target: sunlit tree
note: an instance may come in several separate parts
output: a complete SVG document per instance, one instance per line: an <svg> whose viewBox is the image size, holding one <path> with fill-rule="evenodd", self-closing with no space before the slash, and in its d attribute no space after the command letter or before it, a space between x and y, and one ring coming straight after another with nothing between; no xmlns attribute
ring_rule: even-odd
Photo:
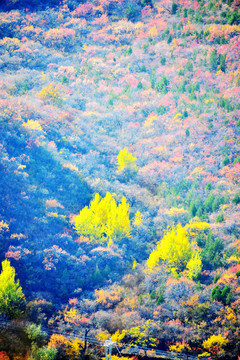
<svg viewBox="0 0 240 360"><path fill-rule="evenodd" d="M0 275L0 312L8 315L11 317L15 318L22 314L22 309L24 302L24 295L21 287L19 284L19 280L15 281L15 269L11 266L10 261L6 259L2 263L2 271Z"/></svg>
<svg viewBox="0 0 240 360"><path fill-rule="evenodd" d="M75 220L75 229L79 235L87 236L94 242L105 243L103 242L107 241L111 243L115 240L119 240L126 237L129 238L131 233L130 223L129 216L129 204L128 206L125 196L118 205L110 193L107 193L105 197L101 199L100 195L97 193L94 198L91 202L89 206L82 209L78 215Z"/></svg>
<svg viewBox="0 0 240 360"><path fill-rule="evenodd" d="M135 157L125 148L119 152L118 159L118 171L121 172L126 169L132 170L136 170L136 162L137 158Z"/></svg>
<svg viewBox="0 0 240 360"><path fill-rule="evenodd" d="M161 259L168 267L174 275L186 270L188 277L191 279L197 276L201 271L202 267L202 263L200 254L198 249L194 241L191 241L191 237L201 230L209 226L208 224L203 222L197 223L190 223L183 227L180 223L165 233L164 237L162 239L157 245L156 249L151 253L147 262L148 267L152 269L158 264Z"/></svg>

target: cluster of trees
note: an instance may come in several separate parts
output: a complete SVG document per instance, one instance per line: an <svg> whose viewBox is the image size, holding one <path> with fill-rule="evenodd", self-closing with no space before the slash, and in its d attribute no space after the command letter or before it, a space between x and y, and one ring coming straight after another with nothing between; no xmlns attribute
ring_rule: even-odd
<svg viewBox="0 0 240 360"><path fill-rule="evenodd" d="M147 262L148 268L153 269L157 265L160 259L164 262L166 262L169 268L174 276L178 276L180 272L187 270L187 276L191 279L196 278L200 273L202 269L202 260L200 254L200 249L197 248L193 241L190 241L189 236L189 231L191 235L195 233L191 230L193 230L195 226L198 230L203 230L208 227L209 227L209 223L193 223L184 227L180 223L171 230L167 232L155 250L151 253Z"/></svg>
<svg viewBox="0 0 240 360"><path fill-rule="evenodd" d="M124 196L118 206L113 196L108 192L102 200L99 194L95 194L94 199L90 203L89 207L86 207L81 210L79 215L75 219L75 228L78 234L89 237L91 241L101 244L107 241L109 245L115 240L119 241L123 238L129 238L131 235L131 229L129 217L129 205L128 205L125 197Z"/></svg>

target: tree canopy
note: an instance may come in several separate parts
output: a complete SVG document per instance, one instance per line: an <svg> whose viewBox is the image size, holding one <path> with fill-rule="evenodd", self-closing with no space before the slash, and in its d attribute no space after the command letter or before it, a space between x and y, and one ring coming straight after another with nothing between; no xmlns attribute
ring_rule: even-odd
<svg viewBox="0 0 240 360"><path fill-rule="evenodd" d="M118 159L118 171L121 172L126 169L133 170L137 169L136 168L136 162L137 158L135 157L125 148L119 152Z"/></svg>
<svg viewBox="0 0 240 360"><path fill-rule="evenodd" d="M22 312L22 308L24 301L24 295L21 287L19 284L19 280L15 281L15 269L11 266L10 261L6 259L2 263L2 271L0 275L0 312L8 315L14 318L19 316Z"/></svg>
<svg viewBox="0 0 240 360"><path fill-rule="evenodd" d="M75 229L79 235L87 236L94 242L103 243L107 241L111 243L115 240L119 240L125 237L128 238L131 236L131 230L129 216L129 206L124 196L119 204L117 204L113 196L109 193L103 198L96 192L94 199L90 203L89 207L84 207L76 218L75 221Z"/></svg>
<svg viewBox="0 0 240 360"><path fill-rule="evenodd" d="M188 277L191 278L196 277L200 272L202 268L202 263L199 250L195 242L190 240L190 236L195 234L195 231L202 230L209 225L203 222L201 222L194 225L194 223L188 224L183 227L180 223L165 233L165 234L161 241L157 245L156 249L152 251L147 261L148 267L152 270L158 263L160 259L167 264L168 267L174 275L176 275L185 270L186 270Z"/></svg>

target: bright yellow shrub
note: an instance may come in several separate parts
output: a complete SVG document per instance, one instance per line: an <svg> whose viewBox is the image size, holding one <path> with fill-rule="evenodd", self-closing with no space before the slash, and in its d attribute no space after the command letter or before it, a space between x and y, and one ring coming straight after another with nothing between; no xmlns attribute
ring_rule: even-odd
<svg viewBox="0 0 240 360"><path fill-rule="evenodd" d="M182 342L176 342L176 344L174 345L169 346L169 350L172 352L176 352L178 353L185 352L187 350L191 350L190 346L183 340Z"/></svg>
<svg viewBox="0 0 240 360"><path fill-rule="evenodd" d="M170 216L177 216L181 215L185 213L187 213L187 209L186 211L183 207L181 208L172 207L170 210L167 210L167 214Z"/></svg>
<svg viewBox="0 0 240 360"><path fill-rule="evenodd" d="M41 131L42 129L42 128L40 124L37 120L33 121L35 120L28 120L27 123L24 123L23 126L28 129L31 130L37 130Z"/></svg>
<svg viewBox="0 0 240 360"><path fill-rule="evenodd" d="M207 340L203 341L203 347L207 350L215 352L215 351L219 351L223 350L223 347L227 345L229 341L226 337L227 336L223 336L220 334L216 335L213 335L209 338Z"/></svg>
<svg viewBox="0 0 240 360"><path fill-rule="evenodd" d="M37 94L42 100L47 101L53 101L56 105L61 104L62 100L59 94L57 87L52 84L50 84L47 86L42 88L42 90L38 93Z"/></svg>

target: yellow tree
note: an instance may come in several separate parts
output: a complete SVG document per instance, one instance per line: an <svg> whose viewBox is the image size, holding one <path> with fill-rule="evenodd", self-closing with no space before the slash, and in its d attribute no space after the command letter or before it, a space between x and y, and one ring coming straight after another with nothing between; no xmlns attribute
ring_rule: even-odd
<svg viewBox="0 0 240 360"><path fill-rule="evenodd" d="M142 325L132 327L127 331L126 332L127 335L131 337L133 342L138 345L141 346L148 346L155 347L157 344L157 339L153 337L150 336L151 332L154 331L155 324L154 324L153 320L148 320Z"/></svg>
<svg viewBox="0 0 240 360"><path fill-rule="evenodd" d="M80 340L79 339L75 339L71 341L70 340L67 346L66 352L67 356L70 360L76 360L80 358L82 345Z"/></svg>
<svg viewBox="0 0 240 360"><path fill-rule="evenodd" d="M196 250L192 252L192 255L186 266L188 274L188 278L192 279L191 280L197 276L201 271L202 267L202 262L200 254L200 252Z"/></svg>
<svg viewBox="0 0 240 360"><path fill-rule="evenodd" d="M151 253L147 262L148 268L153 269L157 265L160 259L168 264L168 266L173 272L175 271L179 272L183 270L186 266L187 262L190 260L192 252L191 244L187 235L187 231L180 223L175 227L174 227L164 235L163 239L158 243L156 249Z"/></svg>
<svg viewBox="0 0 240 360"><path fill-rule="evenodd" d="M119 152L118 159L118 171L121 172L126 169L132 170L136 170L136 162L137 158L135 157L125 148Z"/></svg>
<svg viewBox="0 0 240 360"><path fill-rule="evenodd" d="M24 295L21 287L19 284L19 280L15 281L15 268L10 265L10 261L6 259L2 263L2 271L0 275L0 313L4 313L14 318L22 314L21 308L24 302Z"/></svg>
<svg viewBox="0 0 240 360"><path fill-rule="evenodd" d="M200 272L202 268L202 263L199 251L194 241L190 241L191 236L195 234L195 231L199 231L209 226L207 223L203 223L189 224L183 227L180 223L167 232L166 232L162 240L158 242L157 246L150 255L147 261L147 265L151 270L158 264L161 259L168 267L175 276L186 269L187 274L190 279L197 276Z"/></svg>
<svg viewBox="0 0 240 360"><path fill-rule="evenodd" d="M79 214L75 219L75 229L79 235L81 235L89 237L91 241L103 243L107 240L110 244L115 240L119 240L125 237L131 237L131 230L129 216L129 206L124 196L121 201L118 205L113 197L109 192L103 199L97 192L94 198L91 202L89 206L81 210Z"/></svg>

